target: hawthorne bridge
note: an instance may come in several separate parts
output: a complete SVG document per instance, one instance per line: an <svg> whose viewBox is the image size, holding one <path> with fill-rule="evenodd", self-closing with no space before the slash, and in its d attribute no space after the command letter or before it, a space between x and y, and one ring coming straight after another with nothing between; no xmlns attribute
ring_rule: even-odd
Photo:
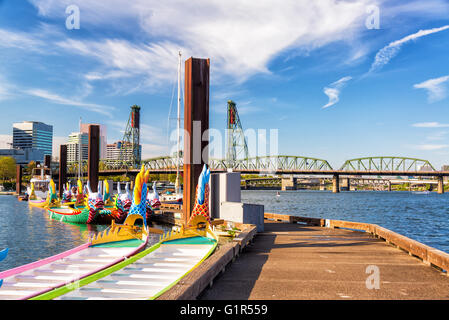
<svg viewBox="0 0 449 320"><path fill-rule="evenodd" d="M379 180L396 180L401 179L405 182L401 177L426 179L429 184L436 180L439 194L444 192L443 178L449 175L449 171L438 171L428 160L403 157L387 157L383 156L358 158L345 161L341 166L335 169L326 160L308 157L279 155L240 159L230 162L225 159L209 159L209 165L211 172L216 173L232 171L247 174L278 176L302 176L333 177L333 191L338 193L341 178L348 185L347 179L360 179L370 176ZM178 160L176 157L164 156L144 160L140 163L153 174L175 174ZM116 161L100 161L99 175L104 176L127 175L134 176L140 171L140 167L132 168L127 163ZM68 168L68 176L76 176L76 170ZM181 172L184 164L182 157L179 164Z"/></svg>
<svg viewBox="0 0 449 320"><path fill-rule="evenodd" d="M294 176L331 177L333 182L333 192L339 192L341 179L346 185L350 184L348 179L359 179L369 176L374 177L378 180L390 180L408 178L420 178L437 183L438 193L444 193L444 177L449 175L449 171L439 171L427 160L407 157L389 156L373 156L346 160L340 167L333 168L327 160L317 158L301 156L277 155L249 157L247 142L243 130L235 102L229 100L227 108L227 150L225 159L209 159L208 164L211 171L216 173L229 171L266 176L290 177L291 184L296 184ZM139 161L138 148L140 117L135 117L138 112L137 107L133 105L126 132L124 145L132 146L132 152L133 156L131 160L99 160L99 175L104 176L125 175L136 176L143 164L153 174L170 174L175 173L178 165L182 174L184 164L182 157L164 156ZM68 166L67 177L77 177L77 164ZM83 173L87 172L87 160L81 163ZM133 137L133 141L128 137Z"/></svg>

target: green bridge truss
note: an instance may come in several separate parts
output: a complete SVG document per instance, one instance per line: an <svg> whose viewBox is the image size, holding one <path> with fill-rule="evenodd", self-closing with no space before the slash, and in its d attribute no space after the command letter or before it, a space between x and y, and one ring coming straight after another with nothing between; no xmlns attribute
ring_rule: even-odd
<svg viewBox="0 0 449 320"><path fill-rule="evenodd" d="M427 172L436 171L432 164L427 160L403 157L367 157L347 160L338 170L334 170L326 160L308 157L280 155L281 156L274 156L254 157L246 159L239 159L234 161L231 168L229 162L225 159L209 159L209 166L212 171L226 171L230 169L243 172L276 172L280 173L318 171L326 172L330 171L357 172L381 171L386 172ZM177 159L169 156L160 157L143 160L142 164L151 171L168 172L175 172ZM124 172L139 170L129 166L128 162L101 160L99 166L99 172L106 172L111 171L120 172ZM68 173L76 174L77 170L77 164L72 164L68 163ZM83 171L87 171L87 161L83 161ZM181 157L180 165L182 169L183 164L183 160Z"/></svg>
<svg viewBox="0 0 449 320"><path fill-rule="evenodd" d="M400 157L366 157L362 158L359 158L347 160L340 169L342 171L390 171L407 172L430 171L436 171L435 169L428 160L418 159L414 158Z"/></svg>
<svg viewBox="0 0 449 320"><path fill-rule="evenodd" d="M245 159L240 159L234 160L231 167L226 159L209 159L209 166L212 171L225 171L229 169L232 169L236 171L314 171L321 171L332 170L332 168L326 160L307 157L293 156L272 156L256 157ZM158 171L159 170L171 170L176 168L176 159L171 157L160 157L158 158L148 159L144 161L145 167L146 169ZM181 166L184 164L181 158Z"/></svg>

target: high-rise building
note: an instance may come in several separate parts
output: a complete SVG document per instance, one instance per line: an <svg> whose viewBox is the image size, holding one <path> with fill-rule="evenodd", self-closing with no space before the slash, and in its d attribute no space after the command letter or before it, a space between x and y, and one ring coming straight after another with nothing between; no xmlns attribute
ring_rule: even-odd
<svg viewBox="0 0 449 320"><path fill-rule="evenodd" d="M26 121L19 123L13 123L13 149L34 149L42 151L44 155L52 155L53 135L53 126L45 124L41 122L30 121ZM32 159L39 161L44 159Z"/></svg>
<svg viewBox="0 0 449 320"><path fill-rule="evenodd" d="M118 141L110 145L109 143L107 146L107 155L106 159L109 160L114 160L131 161L133 158L133 153L134 151L131 143L130 142L122 141ZM139 144L139 149L141 153L141 147Z"/></svg>
<svg viewBox="0 0 449 320"><path fill-rule="evenodd" d="M67 162L71 163L72 162L79 162L79 154L81 150L81 160L88 160L88 134L79 132L75 132L70 134L68 138L67 149Z"/></svg>
<svg viewBox="0 0 449 320"><path fill-rule="evenodd" d="M105 125L97 124L87 124L83 123L82 125L81 123L81 133L89 135L89 126L92 125L98 125L100 128L100 159L106 159L107 155L107 129Z"/></svg>

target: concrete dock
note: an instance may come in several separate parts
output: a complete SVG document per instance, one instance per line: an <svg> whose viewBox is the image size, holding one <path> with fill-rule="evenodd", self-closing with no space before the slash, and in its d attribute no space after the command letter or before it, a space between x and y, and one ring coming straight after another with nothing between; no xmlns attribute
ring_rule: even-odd
<svg viewBox="0 0 449 320"><path fill-rule="evenodd" d="M203 300L234 299L250 300L257 299L277 300L298 299L312 300L317 299L341 299L345 300L358 299L449 299L449 277L442 267L446 268L449 258L447 254L375 225L355 223L356 229L366 229L365 232L337 228L333 226L353 227L353 225L337 221L332 222L315 219L310 219L312 225L315 221L316 226L274 221L265 220L265 231L257 234L251 244L245 248L234 262L226 266L226 271L217 276L211 285L196 298ZM287 221L292 221L291 216L285 216ZM378 279L378 290L375 284Z"/></svg>

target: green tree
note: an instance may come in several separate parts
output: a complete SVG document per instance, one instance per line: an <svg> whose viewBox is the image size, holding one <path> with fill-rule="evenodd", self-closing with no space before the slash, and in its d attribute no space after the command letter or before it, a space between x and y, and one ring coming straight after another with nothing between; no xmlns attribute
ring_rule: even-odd
<svg viewBox="0 0 449 320"><path fill-rule="evenodd" d="M27 170L29 174L31 174L33 169L37 167L37 165L35 161L30 161L27 166Z"/></svg>
<svg viewBox="0 0 449 320"><path fill-rule="evenodd" d="M15 177L16 173L16 162L14 158L10 157L0 157L0 175L3 179L4 180L9 179L9 180Z"/></svg>

